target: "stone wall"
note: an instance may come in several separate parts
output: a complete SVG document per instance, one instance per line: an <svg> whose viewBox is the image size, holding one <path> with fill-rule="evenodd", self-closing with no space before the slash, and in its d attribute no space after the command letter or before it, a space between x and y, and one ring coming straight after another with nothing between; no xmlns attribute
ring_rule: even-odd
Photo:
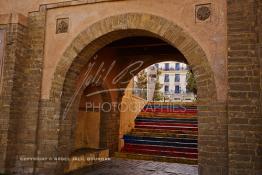
<svg viewBox="0 0 262 175"><path fill-rule="evenodd" d="M3 77L2 91L0 95L0 105L1 117L1 151L0 153L1 157L0 162L1 171L6 167L10 167L14 161L16 153L17 139L18 128L17 128L19 121L19 115L21 111L20 105L24 102L21 99L22 91L20 86L23 82L24 75L22 71L22 67L24 66L24 60L27 56L27 26L17 23L10 24L2 25L0 27L6 31L6 37L4 55L3 73Z"/></svg>
<svg viewBox="0 0 262 175"><path fill-rule="evenodd" d="M261 98L260 75L259 76L260 66L258 50L259 37L258 32L258 19L262 19L256 14L260 11L258 4L261 1L252 0L248 1L244 0L240 0L236 1L232 0L228 0L228 78L229 84L228 107L228 119L229 123L228 128L229 161L228 163L230 175L238 175L242 174L249 175L256 175L262 173L262 160L261 153L262 149L261 145L262 133Z"/></svg>
<svg viewBox="0 0 262 175"><path fill-rule="evenodd" d="M1 157L0 166L2 170L4 169L7 151L7 146L13 146L11 142L15 142L15 135L15 130L10 126L15 120L15 109L13 105L14 95L18 94L15 89L15 85L17 87L17 81L20 77L14 72L18 71L19 59L23 59L22 54L24 54L23 47L22 48L24 36L26 32L26 28L19 24L7 24L5 25L1 25L1 29L5 30L5 47L3 60L4 62L3 66L2 89L0 99L1 104L0 108L1 114L1 154L0 152ZM9 138L10 135L13 138Z"/></svg>
<svg viewBox="0 0 262 175"><path fill-rule="evenodd" d="M42 64L41 56L43 53L43 46L40 41L44 41L41 33L44 23L40 22L40 19L44 16L36 16L32 15L28 22L28 32L26 29L17 27L18 33L17 38L18 44L14 46L17 50L16 54L16 66L12 98L12 106L10 116L7 154L6 163L6 167L9 172L21 174L29 174L34 172L34 162L26 161L20 161L19 158L24 157L34 157L36 153L36 138L38 123L38 115L39 111L38 107L40 98L41 86L38 80L41 80L42 72L41 66Z"/></svg>
<svg viewBox="0 0 262 175"><path fill-rule="evenodd" d="M6 44L3 57L2 58L4 62L2 69L3 71L1 83L0 102L1 106L0 107L1 114L0 133L0 139L1 137L0 144L0 166L1 172L3 172L5 168L6 151L7 147L8 137L8 131L10 115L10 108L12 96L12 92L13 82L14 71L15 57L13 56L9 56L8 52L9 53L11 53L11 47L10 47ZM6 33L8 29L8 25L1 25L0 28L2 30L4 35L9 34L10 36L10 32ZM13 37L8 37L8 39L7 39L0 44L3 44L8 43L8 44L12 43L12 38L15 38ZM4 67L8 69L3 70ZM8 62L9 62L11 63L9 65ZM7 60L11 60L9 61L7 62Z"/></svg>

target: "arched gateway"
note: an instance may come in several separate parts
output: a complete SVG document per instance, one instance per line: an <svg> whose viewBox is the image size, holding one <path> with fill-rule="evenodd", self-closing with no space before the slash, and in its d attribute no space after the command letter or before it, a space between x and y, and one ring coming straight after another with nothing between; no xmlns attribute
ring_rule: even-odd
<svg viewBox="0 0 262 175"><path fill-rule="evenodd" d="M43 125L47 119L55 121L54 127L45 131L40 129L39 133L50 132L49 138L43 137L39 135L39 143L43 143L45 139L53 138L53 145L49 145L49 150L46 150L46 147L40 144L38 146L38 151L46 155L51 155L55 154L62 155L68 155L72 149L73 138L72 135L75 118L77 110L73 107L78 105L77 100L70 101L77 90L75 83L82 69L99 50L111 42L128 37L145 36L158 38L168 43L179 50L184 56L192 68L197 80L199 102L198 106L199 110L199 162L201 174L206 174L211 171L226 172L227 147L226 129L222 122L226 120L223 112L225 105L219 103L217 97L217 88L214 79L214 75L205 53L199 44L185 31L180 27L166 19L156 15L137 13L128 13L120 15L111 16L101 20L89 26L77 36L64 53L56 69L52 83L49 102L49 108L42 108L41 110ZM63 118L63 114L69 103L72 103L68 112L69 117ZM51 171L57 169L57 173L62 171L57 166L57 163L53 163L54 167L49 168ZM35 166L40 166L39 171L44 171L39 164ZM218 147L216 151L212 150L212 147ZM52 146L58 150L51 150ZM216 159L218 161L211 162L212 159ZM53 132L50 130L57 131L57 135Z"/></svg>
<svg viewBox="0 0 262 175"><path fill-rule="evenodd" d="M76 149L73 144L83 133L77 131L79 117L75 116L81 112L83 105L81 101L82 97L95 91L102 91L94 99L100 102L122 104L121 100L130 101L129 97L121 92L115 92L107 91L114 89L126 89L127 84L111 84L106 80L100 79L96 87L90 88L83 78L88 67L96 58L96 64L105 62L107 66L116 58L115 68L111 71L113 76L136 61L143 61L145 64L135 71L137 72L149 65L162 61L182 61L189 64L193 71L197 81L198 95L198 164L200 175L260 175L262 171L261 155L262 145L261 91L262 84L261 55L262 27L261 19L262 5L260 0L241 1L231 0L163 0L159 1L153 0L39 0L35 2L28 0L19 1L11 0L0 0L0 11L0 173L50 175L63 173L64 167L63 161L35 161L34 158L44 158L66 157ZM119 137L125 132L121 130L122 112L116 111L99 114L100 126L95 144L110 150L111 155L118 149L121 143ZM136 51L141 51L139 57L131 57L125 52L133 49L124 49L120 44L128 45L130 40L147 42L139 48L136 44ZM168 54L159 54L162 50L157 48L163 48L169 51ZM122 77L129 81L132 76ZM145 56L143 51L149 51Z"/></svg>

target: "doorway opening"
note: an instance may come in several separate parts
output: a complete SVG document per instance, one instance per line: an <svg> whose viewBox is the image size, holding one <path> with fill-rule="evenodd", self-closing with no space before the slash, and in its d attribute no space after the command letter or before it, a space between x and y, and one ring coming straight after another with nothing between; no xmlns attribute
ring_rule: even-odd
<svg viewBox="0 0 262 175"><path fill-rule="evenodd" d="M72 132L74 145L72 146L71 155L83 155L90 156L95 155L99 158L114 157L123 157L123 150L127 150L129 145L125 143L131 136L126 135L137 127L138 120L147 120L152 123L156 124L161 128L168 123L172 126L182 128L182 131L174 132L170 135L167 131L155 133L156 135L150 137L143 136L142 148L140 150L136 149L140 155L141 151L145 151L145 145L155 149L147 150L147 153L154 152L171 147L170 142L175 145L179 146L179 148L173 148L169 150L168 154L179 155L184 159L193 155L194 161L175 161L178 157L174 157L172 162L197 164L197 121L196 117L188 118L188 112L196 113L196 105L191 104L183 105L186 100L193 104L196 96L191 94L191 98L185 98L182 94L188 93L185 82L190 73L192 73L185 57L180 51L161 39L155 37L141 36L127 37L113 42L100 49L81 70L76 85L79 90L76 99L72 108L68 114L75 118L75 128ZM145 108L152 107L156 110L163 110L166 108L173 110L173 114L177 117L177 112L186 114L186 117L179 118L170 117L170 113L162 113L162 119L155 117L151 119L139 116L142 113L148 112ZM136 82L138 77L145 68L147 83L146 98L136 95L137 91L144 92L140 89L138 90ZM163 81L163 86L152 93L150 90L153 78ZM66 171L73 171L75 167L80 168L90 164L69 163ZM170 162L171 159L156 159L156 157L145 157L144 160L156 160ZM152 68L164 74L154 74L150 73ZM171 79L173 88L165 88ZM186 152L175 153L182 149L187 151L188 155L184 156ZM183 145L191 145L195 147L186 149ZM144 142L145 138L149 138L150 141ZM153 93L160 95L157 99ZM161 143L163 147L154 144ZM178 140L184 142L179 145ZM102 161L95 161L96 164ZM168 134L164 137L163 138L163 134ZM132 158L127 155L126 158ZM162 150L163 153L168 151ZM183 84L183 92L181 87ZM187 135L190 131L191 135ZM146 122L142 121L143 125ZM155 82L154 88L157 83ZM191 129L189 125L192 125Z"/></svg>

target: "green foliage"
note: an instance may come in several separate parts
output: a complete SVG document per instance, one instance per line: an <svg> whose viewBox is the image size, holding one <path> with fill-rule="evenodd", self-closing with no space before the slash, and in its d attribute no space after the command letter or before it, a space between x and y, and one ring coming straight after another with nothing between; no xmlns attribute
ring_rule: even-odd
<svg viewBox="0 0 262 175"><path fill-rule="evenodd" d="M189 92L193 92L196 96L197 92L197 87L195 78L193 73L191 72L193 71L188 71L187 76L187 80L186 78L187 83L187 87L185 88L187 88Z"/></svg>
<svg viewBox="0 0 262 175"><path fill-rule="evenodd" d="M160 84L159 77L161 75L161 71L159 70L157 70L156 81L155 89L153 99L155 101L162 101L164 99L164 95L163 94L160 90L163 86L164 85Z"/></svg>

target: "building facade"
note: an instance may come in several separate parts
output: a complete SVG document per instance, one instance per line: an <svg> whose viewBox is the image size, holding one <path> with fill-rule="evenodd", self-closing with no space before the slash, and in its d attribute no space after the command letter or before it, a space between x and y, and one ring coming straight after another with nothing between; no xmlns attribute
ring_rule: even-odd
<svg viewBox="0 0 262 175"><path fill-rule="evenodd" d="M161 85L163 85L161 89L160 90L164 95L166 100L169 101L194 101L195 97L194 94L187 89L187 74L189 70L188 65L184 63L176 62L161 62L154 65L160 70L161 74L159 76L159 81Z"/></svg>

